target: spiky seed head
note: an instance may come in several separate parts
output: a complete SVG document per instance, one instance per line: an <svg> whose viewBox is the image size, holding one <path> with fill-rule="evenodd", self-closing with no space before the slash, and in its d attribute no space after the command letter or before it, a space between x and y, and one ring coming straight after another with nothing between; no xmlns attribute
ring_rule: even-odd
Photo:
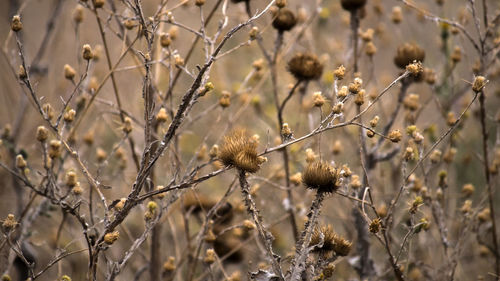
<svg viewBox="0 0 500 281"><path fill-rule="evenodd" d="M316 161L309 164L306 168L302 174L302 181L304 185L308 188L317 190L317 192L324 192L328 193L333 192L341 186L340 169L335 168L325 162L320 161Z"/></svg>
<svg viewBox="0 0 500 281"><path fill-rule="evenodd" d="M223 145L221 145L218 156L225 165L232 165L241 170L252 173L257 172L264 161L263 158L258 156L257 149L257 143L248 136L245 130L236 130L224 137Z"/></svg>
<svg viewBox="0 0 500 281"><path fill-rule="evenodd" d="M288 63L288 69L297 80L315 80L321 77L323 70L323 64L321 63L316 55L308 53L296 53Z"/></svg>

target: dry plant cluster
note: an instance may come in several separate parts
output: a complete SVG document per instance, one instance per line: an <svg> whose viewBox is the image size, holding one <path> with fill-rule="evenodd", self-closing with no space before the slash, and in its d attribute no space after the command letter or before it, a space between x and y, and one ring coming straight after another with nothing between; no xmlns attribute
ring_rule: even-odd
<svg viewBox="0 0 500 281"><path fill-rule="evenodd" d="M260 280L500 280L499 224L500 114L500 1L494 0L42 0L0 0L1 77L0 114L0 274L3 281L12 280Z"/></svg>

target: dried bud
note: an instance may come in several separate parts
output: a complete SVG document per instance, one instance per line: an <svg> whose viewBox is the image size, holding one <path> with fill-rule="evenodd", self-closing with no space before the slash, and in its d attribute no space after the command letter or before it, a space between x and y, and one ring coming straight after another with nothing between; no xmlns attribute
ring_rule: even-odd
<svg viewBox="0 0 500 281"><path fill-rule="evenodd" d="M222 91L222 95L220 99L219 100L219 105L224 108L229 107L230 103L230 101L231 93L227 91Z"/></svg>
<svg viewBox="0 0 500 281"><path fill-rule="evenodd" d="M104 237L104 242L109 245L113 244L119 237L119 232L117 231L113 231L115 232L106 233Z"/></svg>
<svg viewBox="0 0 500 281"><path fill-rule="evenodd" d="M342 100L343 99L348 96L349 90L347 86L342 86L339 90L337 94L337 98Z"/></svg>
<svg viewBox="0 0 500 281"><path fill-rule="evenodd" d="M325 103L325 99L322 94L321 92L315 92L313 95L313 103L315 107L320 107Z"/></svg>
<svg viewBox="0 0 500 281"><path fill-rule="evenodd" d="M482 90L489 81L483 76L476 76L473 82L472 87L473 91L476 93L478 93L482 91Z"/></svg>
<svg viewBox="0 0 500 281"><path fill-rule="evenodd" d="M8 232L13 229L15 228L18 223L15 219L15 216L12 214L8 214L6 219L3 221L2 226L5 231Z"/></svg>
<svg viewBox="0 0 500 281"><path fill-rule="evenodd" d="M69 109L71 110L68 110L64 113L63 118L66 123L70 123L73 122L76 115L76 111L73 109Z"/></svg>
<svg viewBox="0 0 500 281"><path fill-rule="evenodd" d="M160 36L160 43L162 47L167 48L172 42L172 41L169 34L165 33L162 33Z"/></svg>
<svg viewBox="0 0 500 281"><path fill-rule="evenodd" d="M340 66L336 69L335 69L333 74L334 74L335 79L340 80L342 80L345 76L345 74L346 68L342 65Z"/></svg>
<svg viewBox="0 0 500 281"><path fill-rule="evenodd" d="M391 19L393 23L398 24L402 21L403 17L402 11L401 7L397 6L394 6L392 10L392 12Z"/></svg>
<svg viewBox="0 0 500 281"><path fill-rule="evenodd" d="M27 163L24 158L22 154L18 154L16 157L16 159L15 163L17 168L21 170L24 170L25 167L26 169Z"/></svg>
<svg viewBox="0 0 500 281"><path fill-rule="evenodd" d="M204 259L204 263L208 264L209 265L213 264L215 261L216 255L214 249L207 249L205 255Z"/></svg>
<svg viewBox="0 0 500 281"><path fill-rule="evenodd" d="M175 262L175 258L171 256L167 259L167 260L163 265L163 270L166 272L171 272L175 270L176 268Z"/></svg>
<svg viewBox="0 0 500 281"><path fill-rule="evenodd" d="M92 59L93 57L92 49L91 48L89 44L85 44L84 46L83 44L83 48L82 55L83 59L87 60L87 61Z"/></svg>
<svg viewBox="0 0 500 281"><path fill-rule="evenodd" d="M97 9L98 8L102 8L104 6L105 2L105 0L93 0L94 7Z"/></svg>
<svg viewBox="0 0 500 281"><path fill-rule="evenodd" d="M58 140L51 140L49 144L49 150L48 152L51 159L59 158L61 155L62 151L61 142Z"/></svg>
<svg viewBox="0 0 500 281"><path fill-rule="evenodd" d="M73 20L78 24L82 22L84 18L84 10L83 6L79 5L77 5L74 10L73 13Z"/></svg>
<svg viewBox="0 0 500 281"><path fill-rule="evenodd" d="M379 116L375 116L371 121L370 119L370 126L373 128L375 128L377 125L379 121Z"/></svg>
<svg viewBox="0 0 500 281"><path fill-rule="evenodd" d="M388 137L392 142L396 143L400 141L401 141L402 137L402 135L400 131L398 130L394 130L389 133Z"/></svg>
<svg viewBox="0 0 500 281"><path fill-rule="evenodd" d="M77 176L75 172L73 171L68 171L65 176L65 184L69 187L74 187L77 183Z"/></svg>
<svg viewBox="0 0 500 281"><path fill-rule="evenodd" d="M370 223L369 227L369 231L374 234L379 232L381 228L381 220L379 218L376 218Z"/></svg>
<svg viewBox="0 0 500 281"><path fill-rule="evenodd" d="M125 117L122 129L125 134L127 134L131 133L133 128L132 123L132 119L129 117Z"/></svg>
<svg viewBox="0 0 500 281"><path fill-rule="evenodd" d="M40 142L45 142L48 137L48 130L43 126L39 126L37 129L36 135L36 139Z"/></svg>
<svg viewBox="0 0 500 281"><path fill-rule="evenodd" d="M105 161L107 157L107 152L103 149L99 147L96 150L96 158L99 163L101 163Z"/></svg>
<svg viewBox="0 0 500 281"><path fill-rule="evenodd" d="M255 40L257 37L259 33L259 28L255 26L253 27L252 28L249 33L249 36L251 40Z"/></svg>
<svg viewBox="0 0 500 281"><path fill-rule="evenodd" d="M367 43L365 47L365 52L367 56L371 57L377 52L377 48L373 42L371 41Z"/></svg>
<svg viewBox="0 0 500 281"><path fill-rule="evenodd" d="M159 111L156 116L156 120L160 123L163 123L167 121L168 119L168 115L166 109L162 107Z"/></svg>
<svg viewBox="0 0 500 281"><path fill-rule="evenodd" d="M473 185L469 183L470 184L467 184L463 185L462 190L462 194L467 197L468 197L472 196L475 190L475 189L474 185Z"/></svg>
<svg viewBox="0 0 500 281"><path fill-rule="evenodd" d="M451 57L452 62L455 64L460 62L462 58L462 52L460 47L459 46L455 46L453 51L450 57Z"/></svg>
<svg viewBox="0 0 500 281"><path fill-rule="evenodd" d="M64 75L66 79L71 80L75 77L76 73L74 69L68 64L65 64L64 67Z"/></svg>
<svg viewBox="0 0 500 281"><path fill-rule="evenodd" d="M23 27L23 25L21 21L21 19L19 15L15 15L12 17L11 26L12 31L17 32L21 31Z"/></svg>
<svg viewBox="0 0 500 281"><path fill-rule="evenodd" d="M287 0L276 0L276 2L275 3L278 8L284 8L287 4Z"/></svg>
<svg viewBox="0 0 500 281"><path fill-rule="evenodd" d="M19 66L18 75L19 79L23 80L27 78L27 74L26 70L23 65L21 65Z"/></svg>

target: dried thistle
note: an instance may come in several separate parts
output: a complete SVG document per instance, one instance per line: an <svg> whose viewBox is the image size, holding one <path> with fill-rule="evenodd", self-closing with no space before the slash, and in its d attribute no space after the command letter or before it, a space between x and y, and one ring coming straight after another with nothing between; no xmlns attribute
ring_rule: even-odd
<svg viewBox="0 0 500 281"><path fill-rule="evenodd" d="M274 15L274 19L272 23L273 27L279 31L280 32L288 31L290 30L296 25L297 21L295 14L289 9L287 8L281 8L276 11Z"/></svg>
<svg viewBox="0 0 500 281"><path fill-rule="evenodd" d="M226 166L232 165L243 171L254 173L258 171L262 163L265 162L265 158L257 155L257 142L248 137L245 130L236 130L224 137L224 141L219 152L219 157Z"/></svg>
<svg viewBox="0 0 500 281"><path fill-rule="evenodd" d="M296 79L300 81L305 80L315 80L321 77L323 70L323 64L321 63L316 55L307 53L296 53L288 63L288 69Z"/></svg>
<svg viewBox="0 0 500 281"><path fill-rule="evenodd" d="M341 182L340 169L335 168L325 162L319 161L315 161L317 162L310 163L302 174L302 181L304 185L308 188L317 190L318 193L328 193L333 192L341 186Z"/></svg>
<svg viewBox="0 0 500 281"><path fill-rule="evenodd" d="M394 58L394 62L399 68L403 69L408 65L414 62L415 61L419 62L423 62L425 58L425 51L416 44L412 43L406 43L398 47L396 55Z"/></svg>

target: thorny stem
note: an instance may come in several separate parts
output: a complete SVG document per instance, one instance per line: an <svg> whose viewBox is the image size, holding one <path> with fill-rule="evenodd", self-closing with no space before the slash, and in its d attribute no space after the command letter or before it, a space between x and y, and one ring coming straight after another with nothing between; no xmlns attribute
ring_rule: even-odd
<svg viewBox="0 0 500 281"><path fill-rule="evenodd" d="M497 281L500 277L500 256L497 233L496 221L493 197L494 195L493 189L491 181L491 176L489 168L488 149L488 134L486 126L485 94L482 90L479 94L481 128L483 144L483 163L488 195L489 206L491 217L492 225L493 247L495 251L495 270Z"/></svg>
<svg viewBox="0 0 500 281"><path fill-rule="evenodd" d="M272 235L265 227L256 205L250 193L248 181L246 179L246 174L244 170L239 170L239 177L240 185L245 204L246 205L248 214L250 215L255 223L261 239L264 244L267 251L268 257L270 259L274 273L278 276L283 280L284 279L282 271L279 262L279 256L273 253L272 245L272 241L275 239Z"/></svg>
<svg viewBox="0 0 500 281"><path fill-rule="evenodd" d="M300 239L297 243L296 248L296 253L292 263L291 269L289 277L291 281L301 280L303 272L306 270L306 260L310 251L309 248L309 244L318 218L321 210L321 206L325 196L324 192L317 192L314 201L313 201L308 214L308 219L302 232Z"/></svg>

